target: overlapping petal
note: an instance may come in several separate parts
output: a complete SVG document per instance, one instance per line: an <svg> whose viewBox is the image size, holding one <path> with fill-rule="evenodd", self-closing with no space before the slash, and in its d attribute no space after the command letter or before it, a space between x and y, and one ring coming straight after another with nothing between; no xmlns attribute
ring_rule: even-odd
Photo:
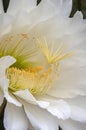
<svg viewBox="0 0 86 130"><path fill-rule="evenodd" d="M0 0L0 14L4 12L3 9L3 7L2 0Z"/></svg>
<svg viewBox="0 0 86 130"><path fill-rule="evenodd" d="M68 17L70 15L72 8L72 0L52 0L54 1L50 0L48 0L52 3L50 4L54 4L53 5L56 9L58 14L61 15Z"/></svg>
<svg viewBox="0 0 86 130"><path fill-rule="evenodd" d="M53 88L54 89L52 89L47 93L50 95L55 96L53 97L66 98L70 98L80 95L86 95L85 90L86 92L86 81L85 83L86 72L85 70L86 66L81 66L83 67L78 68L68 71L64 71L63 73L61 72L58 78L56 83ZM79 72L78 70L79 68Z"/></svg>
<svg viewBox="0 0 86 130"><path fill-rule="evenodd" d="M4 96L3 97L3 92L1 90L0 88L0 107L3 102Z"/></svg>
<svg viewBox="0 0 86 130"><path fill-rule="evenodd" d="M36 0L17 0L13 1L15 0L10 0L9 6L7 12L9 14L14 16L15 15L21 11L22 10L24 10L28 12L34 8L36 6L37 2Z"/></svg>
<svg viewBox="0 0 86 130"><path fill-rule="evenodd" d="M46 101L36 100L36 98L28 91L30 90L25 89L27 90L23 90L15 92L14 95L18 96L19 98L25 100L25 102L36 105L38 105L43 108L46 108L49 104L50 103Z"/></svg>
<svg viewBox="0 0 86 130"><path fill-rule="evenodd" d="M75 122L75 121L68 119L70 120L61 121L63 120L59 121L60 125L63 130L85 130L86 128L86 124L83 124L79 122Z"/></svg>
<svg viewBox="0 0 86 130"><path fill-rule="evenodd" d="M7 103L4 116L4 123L6 130L27 130L29 127L29 122L24 112L22 107L16 107L15 105L8 103Z"/></svg>
<svg viewBox="0 0 86 130"><path fill-rule="evenodd" d="M28 104L24 102L23 104L24 106L25 111L27 115L27 116L35 130L39 130L37 129L44 130L58 130L58 126L57 119L55 118L46 111L47 110L42 109L35 105Z"/></svg>
<svg viewBox="0 0 86 130"><path fill-rule="evenodd" d="M10 33L12 30L12 23L14 18L4 13L0 15L0 34L1 36L0 37L3 35Z"/></svg>

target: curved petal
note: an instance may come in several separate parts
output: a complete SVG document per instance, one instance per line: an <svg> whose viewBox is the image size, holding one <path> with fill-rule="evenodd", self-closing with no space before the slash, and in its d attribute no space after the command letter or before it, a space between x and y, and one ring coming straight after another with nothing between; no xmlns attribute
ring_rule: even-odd
<svg viewBox="0 0 86 130"><path fill-rule="evenodd" d="M8 14L15 15L19 12L23 10L28 11L28 12L35 7L36 7L37 1L35 0L10 0L9 6L7 12Z"/></svg>
<svg viewBox="0 0 86 130"><path fill-rule="evenodd" d="M4 96L7 100L7 101L19 106L21 106L21 103L19 102L18 101L13 95L8 92L9 81L6 77L5 73L7 68L13 64L13 62L14 64L16 60L14 60L16 59L10 56L5 56L1 58L0 59L0 70L1 68L0 73L0 78L1 76L0 81L0 87L3 92Z"/></svg>
<svg viewBox="0 0 86 130"><path fill-rule="evenodd" d="M42 0L38 6L33 10L29 13L29 17L33 25L37 25L35 24L42 22L40 21L45 21L50 18L56 14L56 10L53 5L48 1L50 0Z"/></svg>
<svg viewBox="0 0 86 130"><path fill-rule="evenodd" d="M3 7L2 0L0 0L0 14L4 12Z"/></svg>
<svg viewBox="0 0 86 130"><path fill-rule="evenodd" d="M70 107L68 103L66 101L59 99L53 97L48 95L42 95L44 96L40 96L39 99L40 100L44 101L49 102L49 104L46 109L47 109L47 111L51 113L51 114L59 119L64 119L62 120L67 119L70 117L71 113Z"/></svg>
<svg viewBox="0 0 86 130"><path fill-rule="evenodd" d="M3 92L1 90L0 88L0 107L1 105L2 104L4 99Z"/></svg>
<svg viewBox="0 0 86 130"><path fill-rule="evenodd" d="M64 101L63 100L59 100L55 101L53 99L53 103L52 101L49 106L47 108L48 111L53 115L60 119L64 119L62 120L69 118L71 113L69 105Z"/></svg>
<svg viewBox="0 0 86 130"><path fill-rule="evenodd" d="M70 24L69 24L70 27L69 27L70 32L69 32L71 34L71 33L74 33L77 32L78 33L80 31L85 28L84 27L86 28L86 26L84 26L84 22L83 22L84 20L83 20L83 15L82 12L78 11L74 14L74 17L72 17L72 19L70 20ZM71 25L71 26L70 25Z"/></svg>
<svg viewBox="0 0 86 130"><path fill-rule="evenodd" d="M27 90L23 90L15 92L14 95L18 96L19 98L24 100L28 103L29 103L33 104L38 105L43 108L46 108L49 104L49 102L43 101L39 100L41 101L36 100L34 96L28 91L30 90L25 89Z"/></svg>
<svg viewBox="0 0 86 130"><path fill-rule="evenodd" d="M24 107L26 114L32 125L35 129L36 130L40 129L41 130L58 130L58 126L57 119L50 114L46 111L43 109L42 109L35 105L28 104L24 102L23 105L24 103Z"/></svg>
<svg viewBox="0 0 86 130"><path fill-rule="evenodd" d="M55 97L66 98L70 98L80 95L84 95L82 96L86 95L86 66L78 67L78 69L76 65L76 68L72 70L68 71L63 72L65 73L60 72L60 74L56 82L55 86L48 91L48 95L54 96Z"/></svg>
<svg viewBox="0 0 86 130"><path fill-rule="evenodd" d="M4 96L7 100L7 101L16 105L17 106L21 106L21 103L14 97L16 96L14 96L10 93L8 92L9 80L5 78L0 78L0 86L3 92Z"/></svg>
<svg viewBox="0 0 86 130"><path fill-rule="evenodd" d="M70 99L65 99L69 105L71 109L71 117L70 115L71 119L82 122L86 122L86 113L85 115L86 111L86 97L82 97L78 96L78 97Z"/></svg>
<svg viewBox="0 0 86 130"><path fill-rule="evenodd" d="M5 77L5 75L6 69L14 63L16 62L16 59L10 56L5 56L1 58L0 59L0 77Z"/></svg>
<svg viewBox="0 0 86 130"><path fill-rule="evenodd" d="M47 1L53 6L54 6L55 10L56 8L57 14L59 11L59 14L67 17L70 15L72 8L72 0L46 0ZM43 0L41 0L43 1L45 1Z"/></svg>
<svg viewBox="0 0 86 130"><path fill-rule="evenodd" d="M77 97L70 99L72 98L66 99L65 99L69 105L71 105L79 107L83 109L86 109L86 96L77 96Z"/></svg>
<svg viewBox="0 0 86 130"><path fill-rule="evenodd" d="M64 121L60 120L59 122L62 129L63 130L86 130L86 124L82 124L82 123L71 120L66 120Z"/></svg>
<svg viewBox="0 0 86 130"><path fill-rule="evenodd" d="M81 107L74 106L70 106L71 108L71 114L70 118L77 121L84 122L86 123L86 115L85 112L86 114L86 109L82 109Z"/></svg>
<svg viewBox="0 0 86 130"><path fill-rule="evenodd" d="M72 0L62 0L63 2L61 10L61 12L63 15L64 16L68 17L68 15L69 17L72 10Z"/></svg>
<svg viewBox="0 0 86 130"><path fill-rule="evenodd" d="M29 127L29 122L26 116L22 107L17 107L14 105L9 103L8 102L5 110L4 119L4 125L6 130L27 130Z"/></svg>
<svg viewBox="0 0 86 130"><path fill-rule="evenodd" d="M3 35L8 33L11 32L13 19L15 19L13 17L8 15L5 13L4 13L0 15L0 35Z"/></svg>

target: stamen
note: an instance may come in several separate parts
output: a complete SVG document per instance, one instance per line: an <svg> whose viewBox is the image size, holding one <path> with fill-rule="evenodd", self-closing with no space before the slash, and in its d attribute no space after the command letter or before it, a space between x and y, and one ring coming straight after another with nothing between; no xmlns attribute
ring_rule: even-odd
<svg viewBox="0 0 86 130"><path fill-rule="evenodd" d="M51 77L51 68L49 68L43 73L41 73L42 67L38 66L39 67L34 67L30 69L30 68L27 70L21 70L16 68L12 68L14 67L8 69L7 72L7 78L11 79L10 80L9 89L9 91L14 92L21 90L28 89L31 93L35 95L39 95L43 94L47 92L51 86L52 81L53 81Z"/></svg>
<svg viewBox="0 0 86 130"><path fill-rule="evenodd" d="M63 59L67 58L72 55L72 52L69 52L65 54L62 53L64 53L64 49L62 45L60 45L58 49L55 51L55 45L56 44L52 43L50 50L48 44L46 40L47 39L43 39L41 40L37 39L39 46L44 54L49 64L53 64L60 61L61 60L65 60Z"/></svg>
<svg viewBox="0 0 86 130"><path fill-rule="evenodd" d="M33 44L35 43L31 43L30 40L31 40L28 34L23 34L23 33L21 34L13 34L4 36L2 40L0 42L0 57L7 55L9 55L15 57L17 61L13 66L19 68L26 68L30 66L33 66L34 65L34 61L30 61L32 57L34 57L36 55L38 48Z"/></svg>
<svg viewBox="0 0 86 130"><path fill-rule="evenodd" d="M41 40L35 38L31 36L31 38L28 34L20 33L22 34L17 34L5 36L1 41L0 46L0 57L7 55L10 55L16 58L17 62L14 64L8 69L7 70L6 74L8 79L9 79L9 91L14 92L27 89L34 95L40 95L44 94L51 88L52 84L55 79L57 75L59 75L58 71L59 61L69 57L69 56L73 53L69 52L65 54L64 51L64 47L65 46L61 45L56 49L55 43L52 43L51 46L49 46L45 38ZM39 57L39 54L43 54L41 55L40 56L44 56L45 56L47 60L48 61L43 64L43 63L45 60L44 57L42 57L43 59L44 61L42 61L42 59L40 63ZM35 57L37 62L34 65ZM35 46L36 40L38 44L36 44ZM37 52L39 52L38 55L37 56ZM42 50L42 53L39 53L41 52ZM39 46L36 46L37 45Z"/></svg>

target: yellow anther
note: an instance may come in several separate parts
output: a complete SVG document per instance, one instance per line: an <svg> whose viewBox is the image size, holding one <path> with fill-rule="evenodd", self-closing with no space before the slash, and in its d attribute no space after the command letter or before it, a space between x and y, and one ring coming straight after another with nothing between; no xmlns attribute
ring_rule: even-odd
<svg viewBox="0 0 86 130"><path fill-rule="evenodd" d="M10 82L9 86L9 90L14 92L17 91L27 89L33 94L40 95L45 93L50 87L52 81L51 74L51 68L48 68L45 72L41 74L40 72L41 70L39 72L39 68L43 68L41 67L33 68L34 71L32 71L32 67L30 71L30 67L28 70L22 70L15 68L11 67L13 68L9 68L7 71L7 78L9 78Z"/></svg>

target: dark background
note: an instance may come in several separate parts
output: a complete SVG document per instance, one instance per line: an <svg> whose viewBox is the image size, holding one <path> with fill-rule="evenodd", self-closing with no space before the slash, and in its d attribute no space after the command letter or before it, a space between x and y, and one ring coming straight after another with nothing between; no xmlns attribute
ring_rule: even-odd
<svg viewBox="0 0 86 130"><path fill-rule="evenodd" d="M73 9L71 15L72 17L74 13L78 10L82 11L82 12L84 16L85 19L86 17L86 0L73 0ZM4 10L6 11L7 8L10 0L2 0L4 5ZM39 4L39 2L42 0L37 0Z"/></svg>
<svg viewBox="0 0 86 130"><path fill-rule="evenodd" d="M73 7L70 17L72 17L77 10L82 11L84 18L86 18L86 0L73 0ZM5 13L9 4L9 0L2 0L3 2ZM3 112L0 116L0 130L4 130L2 120L3 122ZM37 0L39 4L39 2L42 0ZM61 129L60 128L60 130L61 130Z"/></svg>

